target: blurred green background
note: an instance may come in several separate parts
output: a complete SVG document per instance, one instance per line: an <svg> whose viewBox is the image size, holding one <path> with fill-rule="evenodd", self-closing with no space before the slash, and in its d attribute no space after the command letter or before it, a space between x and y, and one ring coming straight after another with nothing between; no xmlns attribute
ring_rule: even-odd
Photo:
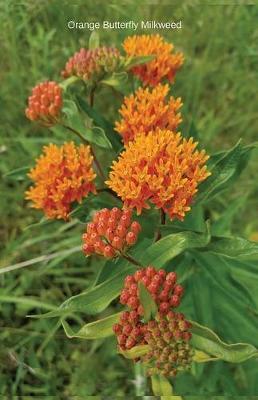
<svg viewBox="0 0 258 400"><path fill-rule="evenodd" d="M78 250L83 225L75 221L65 224L58 222L37 225L42 215L28 208L23 196L28 183L22 174L8 176L8 172L24 166L32 166L43 145L54 139L51 132L30 123L24 116L24 110L31 87L45 79L60 79L60 73L67 59L80 47L87 46L90 30L69 30L66 23L70 20L82 21L122 20L182 20L182 30L159 32L185 54L186 61L173 86L175 95L182 97L184 105L182 131L188 132L193 121L199 133L201 143L210 152L230 148L240 137L247 144L257 140L258 124L258 7L254 5L235 4L227 5L193 1L180 3L128 1L121 2L77 1L75 6L63 1L0 1L0 75L1 83L0 87L1 219L1 267L58 252L52 260L45 259L24 268L0 275L0 395L41 396L60 394L60 397L101 395L112 398L116 396L136 396L139 380L132 364L117 356L114 339L92 342L67 339L55 321L28 319L26 315L49 310L73 294L79 293L91 284L96 274L96 264L87 261ZM222 395L229 396L246 395L250 400L257 392L257 363L231 367L221 362L215 366L208 365L185 384L184 377L177 379L181 394L202 396ZM256 150L250 164L233 190L216 199L212 208L212 217L215 221L230 203L238 201L238 209L233 221L234 233L258 240L257 200L258 188L256 172L258 166ZM103 96L97 98L97 107L108 117L115 119L120 102L108 89ZM100 30L101 43L121 47L122 40L135 32L127 30ZM66 249L72 249L72 254L67 254Z"/></svg>

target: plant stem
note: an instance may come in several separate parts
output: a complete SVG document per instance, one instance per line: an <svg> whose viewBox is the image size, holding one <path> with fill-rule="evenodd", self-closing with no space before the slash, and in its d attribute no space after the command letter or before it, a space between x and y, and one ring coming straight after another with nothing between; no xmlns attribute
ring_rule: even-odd
<svg viewBox="0 0 258 400"><path fill-rule="evenodd" d="M94 162L99 173L103 180L105 180L105 176L103 172L100 164L96 156L95 151L94 151L92 146L91 145L91 150L94 160ZM64 124L62 124L63 127L75 134L86 144L89 145L89 143L87 139L85 138L84 137L80 132L69 126Z"/></svg>
<svg viewBox="0 0 258 400"><path fill-rule="evenodd" d="M131 256L127 254L123 253L121 253L121 256L127 260L128 261L137 266L142 267L144 266L138 261Z"/></svg>
<svg viewBox="0 0 258 400"><path fill-rule="evenodd" d="M166 219L166 215L163 209L160 209L160 223L161 225L165 225ZM155 242L156 242L161 239L161 232L159 228L156 235Z"/></svg>
<svg viewBox="0 0 258 400"><path fill-rule="evenodd" d="M62 126L71 132L77 135L85 144L89 145L89 143L86 138L84 138L82 134L80 132L69 126L64 124L62 124Z"/></svg>

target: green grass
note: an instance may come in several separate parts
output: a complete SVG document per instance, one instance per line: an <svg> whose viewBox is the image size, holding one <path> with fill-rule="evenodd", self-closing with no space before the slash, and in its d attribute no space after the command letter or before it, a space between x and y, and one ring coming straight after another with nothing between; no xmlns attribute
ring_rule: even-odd
<svg viewBox="0 0 258 400"><path fill-rule="evenodd" d="M69 19L83 20L182 19L183 27L182 31L160 32L185 54L186 61L174 84L174 94L182 97L184 104L182 130L187 133L193 120L199 133L199 140L210 152L231 147L241 136L246 144L257 140L258 124L258 94L256 85L258 66L257 27L258 10L257 6L233 5L207 5L199 2L169 5L164 2L159 6L135 1L103 3L94 1L79 2L77 7L67 2L49 1L43 2L6 0L0 4L1 43L0 80L1 180L0 184L1 200L1 267L79 246L83 225L79 223L65 225L61 222L37 224L41 217L40 213L30 210L24 199L24 191L29 184L24 175L6 176L13 169L31 165L43 145L54 139L51 132L30 124L24 115L26 100L32 86L44 79L59 79L59 74L69 56L75 51L88 43L89 31L69 31L65 25ZM88 262L77 252L67 256L66 254L0 275L1 284L0 293L0 339L2 344L0 354L0 394L12 396L44 396L48 395L73 396L101 395L106 396L135 396L134 367L117 355L113 340L93 343L67 339L61 328L56 327L54 321L27 319L26 314L38 313L59 304L72 294L78 293L90 285L96 273L96 263ZM196 372L196 382L189 377L187 381L193 392L189 393L185 388L184 376L178 380L178 387L188 394L251 395L258 393L257 381L250 362L243 366L227 367L224 363L206 366L205 375L214 374L214 387L206 387L204 382L197 382L202 375L201 367ZM234 231L246 237L258 230L257 213L257 151L250 165L235 188L214 203L212 218L216 219L234 199L247 195L234 220ZM100 31L102 43L119 45L132 31ZM119 104L111 92L106 92L106 99L97 98L97 107L105 113L111 103L116 110Z"/></svg>

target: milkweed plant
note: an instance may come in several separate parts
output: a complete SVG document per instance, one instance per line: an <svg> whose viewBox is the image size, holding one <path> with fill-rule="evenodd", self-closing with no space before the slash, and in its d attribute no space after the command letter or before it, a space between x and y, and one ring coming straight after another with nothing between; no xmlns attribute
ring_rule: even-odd
<svg viewBox="0 0 258 400"><path fill-rule="evenodd" d="M226 215L213 223L209 221L209 210L212 199L223 192L235 182L246 165L254 145L245 145L240 141L231 149L209 155L198 140L196 130L192 125L189 132L180 132L182 99L173 96L173 84L185 57L159 35L143 35L127 37L120 48L100 46L97 34L93 33L90 38L88 48L82 48L67 61L60 75L60 82L44 81L33 87L25 112L28 119L49 129L55 134L57 127L63 134L64 142L61 146L51 143L45 146L28 175L31 183L25 194L30 206L43 212L47 219L60 219L65 224L75 216L78 209L83 217L82 240L82 251L86 257L93 257L98 270L96 282L85 291L69 298L55 310L35 317L59 319L67 336L90 340L103 339L112 335L116 338L118 355L126 358L140 367L143 375L149 380L154 395L171 395L178 375L194 373L194 364L222 360L229 363L239 363L258 356L254 341L257 336L258 319L254 315L253 299L241 278L241 271L253 267L251 262L258 253L258 244L232 235L227 230ZM95 100L105 86L122 97L116 123L97 110ZM201 295L207 291L211 297L209 313L217 312L219 325L201 325L205 319L198 310L205 298ZM95 320L75 329L70 316L78 314L96 316ZM249 326L249 343L227 343L238 340L240 322ZM109 308L112 301L118 312L110 315ZM100 203L90 201L93 197L102 199ZM104 319L98 316L105 310Z"/></svg>

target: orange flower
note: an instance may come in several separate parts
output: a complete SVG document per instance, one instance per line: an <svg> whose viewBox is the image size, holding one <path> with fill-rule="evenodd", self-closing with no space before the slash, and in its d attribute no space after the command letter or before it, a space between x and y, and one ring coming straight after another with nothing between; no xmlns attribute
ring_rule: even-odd
<svg viewBox="0 0 258 400"><path fill-rule="evenodd" d="M87 80L97 80L102 77L106 72L110 72L114 71L120 59L120 54L117 48L111 47L100 47L92 50L88 49L82 48L71 57L69 59L66 64L64 69L61 74L65 78L72 76L76 76L82 79Z"/></svg>
<svg viewBox="0 0 258 400"><path fill-rule="evenodd" d="M176 73L183 63L184 58L182 53L173 53L173 44L164 41L164 40L160 35L156 34L151 35L131 36L125 39L123 45L124 49L129 57L140 56L155 55L155 58L151 61L145 64L133 67L132 72L142 80L145 85L150 85L155 86L163 79L167 79L171 82L173 82Z"/></svg>
<svg viewBox="0 0 258 400"><path fill-rule="evenodd" d="M171 220L175 218L182 220L186 212L190 210L190 205L193 197L197 190L198 183L204 180L210 175L205 164L208 158L204 150L200 151L196 150L197 143L193 142L193 138L188 139L182 138L181 133L175 133L171 131L158 129L151 132L146 136L142 135L137 136L135 140L128 143L125 147L118 160L113 163L107 184L111 189L115 191L124 202L124 208L136 208L139 215L143 208L149 208L151 203L164 210L169 216Z"/></svg>
<svg viewBox="0 0 258 400"><path fill-rule="evenodd" d="M148 88L139 88L134 95L130 95L124 99L124 103L119 111L122 117L121 121L116 123L115 130L123 137L124 143L128 143L129 141L134 139L137 134L142 133L147 134L148 132L157 128L166 129L175 131L181 121L181 115L178 111L182 105L180 97L176 99L172 97L166 100L169 90L169 86L160 84L151 90Z"/></svg>
<svg viewBox="0 0 258 400"><path fill-rule="evenodd" d="M75 146L74 142L69 142L60 147L53 144L43 147L43 154L37 159L36 166L32 169L28 175L35 183L26 193L26 199L33 201L32 207L38 209L43 209L47 217L51 219L67 219L69 214L71 205L74 201L81 202L83 198L87 196L89 192L95 192L95 186L92 182L96 176L92 168L92 164L93 158L90 152L90 147L85 145Z"/></svg>
<svg viewBox="0 0 258 400"><path fill-rule="evenodd" d="M32 94L28 100L28 106L25 112L27 118L33 121L36 120L40 122L44 125L49 126L53 125L57 122L61 112L63 102L62 101L62 89L56 82L52 81L47 81L39 84L35 86L32 90Z"/></svg>

